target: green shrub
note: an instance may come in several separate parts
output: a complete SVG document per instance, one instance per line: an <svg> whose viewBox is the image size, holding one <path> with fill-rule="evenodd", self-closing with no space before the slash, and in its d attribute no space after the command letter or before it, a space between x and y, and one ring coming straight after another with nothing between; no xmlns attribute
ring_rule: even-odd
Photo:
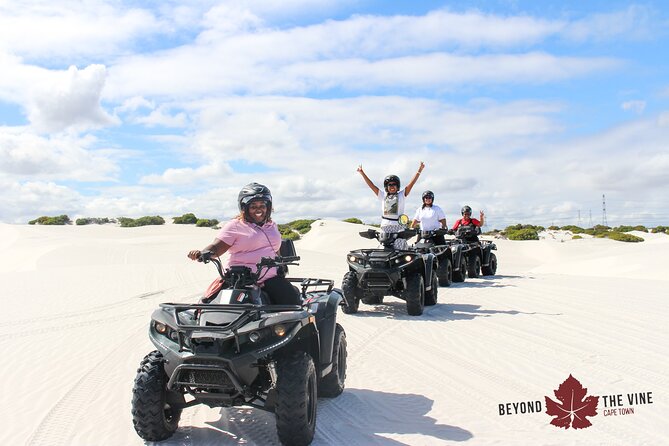
<svg viewBox="0 0 669 446"><path fill-rule="evenodd" d="M278 227L279 231L281 235L282 239L295 240L299 240L300 238L300 234L293 229L289 224L279 224Z"/></svg>
<svg viewBox="0 0 669 446"><path fill-rule="evenodd" d="M100 224L117 223L115 219L111 219L106 217L102 218L91 218L85 217L87 218L79 218L75 220L75 224L77 225Z"/></svg>
<svg viewBox="0 0 669 446"><path fill-rule="evenodd" d="M669 234L669 227L661 226L657 226L650 231L653 233L658 233L663 232L661 233Z"/></svg>
<svg viewBox="0 0 669 446"><path fill-rule="evenodd" d="M622 226L614 228L613 227L613 231L620 232L630 232L634 230L648 233L648 229L644 226L642 225L638 225L636 226Z"/></svg>
<svg viewBox="0 0 669 446"><path fill-rule="evenodd" d="M558 226L552 225L547 228L550 230L559 230L560 228Z"/></svg>
<svg viewBox="0 0 669 446"><path fill-rule="evenodd" d="M70 219L67 215L62 215L58 216L51 217L47 216L41 216L34 220L29 221L29 224L34 225L34 224L45 225L64 225L72 223Z"/></svg>
<svg viewBox="0 0 669 446"><path fill-rule="evenodd" d="M360 219L356 218L349 218L342 220L345 222L356 224L364 224Z"/></svg>
<svg viewBox="0 0 669 446"><path fill-rule="evenodd" d="M198 220L194 214L192 213L186 213L188 214L184 214L180 217L173 217L173 223L176 224L196 224Z"/></svg>
<svg viewBox="0 0 669 446"><path fill-rule="evenodd" d="M614 231L610 231L606 236L611 239L624 242L643 242L644 240L643 238L630 234Z"/></svg>
<svg viewBox="0 0 669 446"><path fill-rule="evenodd" d="M134 227L150 225L162 225L166 222L162 217L158 216L145 216L137 219L122 217L119 218L118 221L121 227Z"/></svg>
<svg viewBox="0 0 669 446"><path fill-rule="evenodd" d="M582 239L583 237L579 235L574 235L572 238L572 240Z"/></svg>
<svg viewBox="0 0 669 446"><path fill-rule="evenodd" d="M528 225L520 224L515 224L517 225L508 226L504 231L515 230L530 229L539 232L544 230L546 229L542 226Z"/></svg>
<svg viewBox="0 0 669 446"><path fill-rule="evenodd" d="M515 229L506 229L506 235L509 240L539 240L538 233L536 229L529 228Z"/></svg>
<svg viewBox="0 0 669 446"><path fill-rule="evenodd" d="M573 225L565 225L567 226L563 226L559 229L572 232L574 234L578 234L586 232L587 231L583 228Z"/></svg>
<svg viewBox="0 0 669 446"><path fill-rule="evenodd" d="M311 224L316 220L310 219L312 220L306 219L302 219L300 220L296 220L288 223L287 225L293 229L301 234L304 234L310 231L311 228Z"/></svg>
<svg viewBox="0 0 669 446"><path fill-rule="evenodd" d="M216 219L197 219L196 223L195 223L197 227L213 227L218 225L219 221Z"/></svg>

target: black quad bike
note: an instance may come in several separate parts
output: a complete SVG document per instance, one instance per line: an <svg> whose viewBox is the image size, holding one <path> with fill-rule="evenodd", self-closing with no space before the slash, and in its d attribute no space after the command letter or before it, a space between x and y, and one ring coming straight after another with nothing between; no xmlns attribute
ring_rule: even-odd
<svg viewBox="0 0 669 446"><path fill-rule="evenodd" d="M414 249L398 250L393 247L396 239L408 239L416 235L416 230L408 229L395 233L386 233L371 229L359 233L363 238L376 239L381 243L382 248L353 250L347 256L349 271L343 276L342 287L344 298L342 305L343 313L352 314L358 311L360 301L369 305L381 304L385 295L392 295L406 301L408 315L422 315L425 306L436 305L438 293L437 265L434 254L430 252L419 252Z"/></svg>
<svg viewBox="0 0 669 446"><path fill-rule="evenodd" d="M303 300L301 305L269 305L265 294L258 286L258 281L269 268L277 267L284 268L298 260L298 256L263 258L254 273L247 267L234 267L223 272L219 260L204 252L201 260L215 264L224 282L224 287L209 304L186 304L164 303L153 313L148 335L157 349L145 356L138 369L133 388L132 413L134 428L140 437L148 441L166 440L177 430L182 409L201 403L211 407L249 406L274 413L279 440L285 445L306 445L312 442L315 430L318 397L336 397L344 391L346 373L347 345L344 329L336 321L336 314L342 295L331 280L311 279L287 279L294 283Z"/></svg>
<svg viewBox="0 0 669 446"><path fill-rule="evenodd" d="M420 238L413 248L420 253L432 253L436 261L436 273L438 280L439 286L449 287L454 282L461 282L465 280L467 267L466 259L467 259L466 253L469 249L469 247L460 243L453 243L453 240L445 240L445 244L438 244L435 240L438 236L442 236L450 232L446 229L437 229L428 231L421 231Z"/></svg>
<svg viewBox="0 0 669 446"><path fill-rule="evenodd" d="M479 277L479 275L488 276L496 275L497 265L497 257L492 251L497 249L496 245L493 241L487 240L479 240L478 236L481 232L480 227L470 226L461 226L454 232L455 238L450 246L461 246L462 251L466 253L466 267L468 277L473 278Z"/></svg>

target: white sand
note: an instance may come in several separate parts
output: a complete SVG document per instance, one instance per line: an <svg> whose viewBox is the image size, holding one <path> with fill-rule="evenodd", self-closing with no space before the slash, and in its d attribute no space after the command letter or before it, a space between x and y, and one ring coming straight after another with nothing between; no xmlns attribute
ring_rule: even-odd
<svg viewBox="0 0 669 446"><path fill-rule="evenodd" d="M465 442L472 445L669 444L669 377L668 293L669 235L634 233L647 239L639 245L599 239L521 242L497 241L499 265L497 277L473 279L439 290L439 303L419 317L408 317L404 302L389 296L382 306L361 305L359 314L338 316L347 333L349 351L346 390L339 398L319 401L318 422L314 445L433 445ZM213 267L189 261L184 254L190 249L203 247L214 238L214 230L176 225L136 228L108 226L55 227L0 225L0 296L3 312L0 322L2 395L0 445L142 445L132 426L130 411L131 390L136 369L143 356L153 349L146 335L151 312L161 302L193 302L215 275ZM165 445L278 444L272 415L250 409L212 409L198 405L183 412L179 431ZM351 249L376 245L356 235L364 227L337 221L316 222L311 232L296 244L303 261L290 274L335 278L338 287L347 268L344 256ZM498 404L539 400L543 402L572 373L591 394L600 396L597 416L590 418L593 426L580 430L555 428L546 413L499 415ZM605 416L603 396L634 392L652 392L652 404L634 405L634 414Z"/></svg>

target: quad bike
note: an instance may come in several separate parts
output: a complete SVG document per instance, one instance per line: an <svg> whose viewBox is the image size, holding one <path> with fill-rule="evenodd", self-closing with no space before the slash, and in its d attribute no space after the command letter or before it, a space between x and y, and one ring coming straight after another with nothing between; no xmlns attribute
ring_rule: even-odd
<svg viewBox="0 0 669 446"><path fill-rule="evenodd" d="M467 267L466 258L466 254L468 247L458 243L453 243L453 240L445 240L445 244L438 244L435 240L438 236L442 236L450 232L446 229L435 229L437 230L421 231L419 241L413 246L417 251L424 253L431 252L435 257L437 266L436 270L439 286L449 287L453 281L460 282L465 281Z"/></svg>
<svg viewBox="0 0 669 446"><path fill-rule="evenodd" d="M302 305L271 305L258 283L269 268L279 267L284 270L298 260L297 255L262 259L254 273L247 267L233 267L223 272L219 259L204 251L201 261L215 263L225 286L209 304L164 303L153 313L148 335L157 349L145 356L138 369L133 388L132 413L134 428L140 437L148 441L167 440L177 429L182 409L199 404L215 407L247 406L275 413L278 438L285 445L306 445L312 442L315 431L318 397L336 397L345 389L347 346L345 331L336 321L336 310L343 296L331 280L313 279L287 279L298 285L294 291L301 293Z"/></svg>
<svg viewBox="0 0 669 446"><path fill-rule="evenodd" d="M488 276L495 275L497 268L497 260L496 256L492 251L497 249L496 244L489 240L479 240L477 236L481 234L480 228L472 225L467 226L460 226L454 234L455 238L452 242L452 246L461 246L461 250L465 253L467 276L471 278L479 277L479 275Z"/></svg>
<svg viewBox="0 0 669 446"><path fill-rule="evenodd" d="M394 248L395 241L399 238L406 240L416 235L416 230L408 229L395 233L386 233L370 229L359 233L363 238L376 239L381 243L382 248L353 250L347 256L349 271L343 276L342 287L343 295L342 308L344 313L351 314L358 312L360 300L367 305L381 304L385 295L392 295L406 301L408 315L422 315L425 306L436 305L438 292L437 263L433 252L419 252L415 249L399 250Z"/></svg>

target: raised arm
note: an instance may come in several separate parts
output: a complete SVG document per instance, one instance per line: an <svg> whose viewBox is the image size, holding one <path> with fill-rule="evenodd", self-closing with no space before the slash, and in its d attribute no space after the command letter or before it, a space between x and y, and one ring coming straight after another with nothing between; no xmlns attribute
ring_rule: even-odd
<svg viewBox="0 0 669 446"><path fill-rule="evenodd" d="M362 167L362 165L359 165L357 169L357 170L362 176L364 180L369 187L374 193L376 197L377 195L378 197L379 189L368 177L365 173Z"/></svg>
<svg viewBox="0 0 669 446"><path fill-rule="evenodd" d="M425 166L425 165L421 160L418 170L412 179L406 187L405 190L405 194L404 192L405 197L408 196L419 177L421 173Z"/></svg>
<svg viewBox="0 0 669 446"><path fill-rule="evenodd" d="M483 226L485 221L484 219L485 215L482 209L480 212L480 216L479 220L480 222L480 226Z"/></svg>

